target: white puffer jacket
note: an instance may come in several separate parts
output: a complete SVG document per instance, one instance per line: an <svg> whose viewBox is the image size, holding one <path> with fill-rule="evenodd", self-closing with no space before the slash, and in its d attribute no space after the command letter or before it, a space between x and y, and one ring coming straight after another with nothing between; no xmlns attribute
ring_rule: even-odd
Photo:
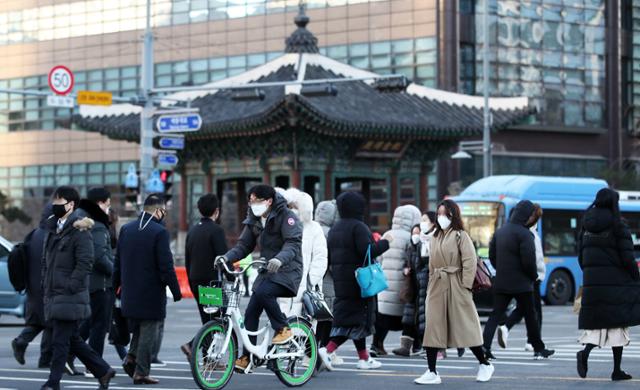
<svg viewBox="0 0 640 390"><path fill-rule="evenodd" d="M407 257L407 248L411 239L411 228L421 222L421 211L416 207L411 205L399 206L395 211L392 222L392 229L389 231L394 238L390 245L390 249L384 253L380 257L389 288L378 295L378 312L385 315L402 317L405 304L400 301L399 294L404 281L403 270Z"/></svg>
<svg viewBox="0 0 640 390"><path fill-rule="evenodd" d="M290 205L295 205L299 212L299 217L303 225L302 251L303 259L303 275L297 295L293 298L279 298L280 307L284 314L288 317L302 314L302 297L309 281L311 287L322 289L322 281L327 269L328 261L328 253L326 239L322 228L319 223L313 221L313 201L310 195L295 189L290 189L285 191L284 197L288 201Z"/></svg>

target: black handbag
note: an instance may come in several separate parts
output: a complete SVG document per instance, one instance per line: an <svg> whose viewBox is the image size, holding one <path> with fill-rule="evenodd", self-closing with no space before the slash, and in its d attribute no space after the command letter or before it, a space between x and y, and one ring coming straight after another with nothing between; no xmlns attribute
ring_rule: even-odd
<svg viewBox="0 0 640 390"><path fill-rule="evenodd" d="M308 276L307 279L307 288L304 292L302 298L303 306L307 314L318 321L329 321L333 320L333 315L330 309L324 299L324 295L317 286L315 289L311 286Z"/></svg>

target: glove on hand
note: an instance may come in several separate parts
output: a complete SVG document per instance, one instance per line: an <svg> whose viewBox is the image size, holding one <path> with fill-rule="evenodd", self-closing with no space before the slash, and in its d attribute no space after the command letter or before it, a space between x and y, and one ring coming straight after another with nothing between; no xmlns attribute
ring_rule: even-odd
<svg viewBox="0 0 640 390"><path fill-rule="evenodd" d="M279 260L275 258L274 258L270 260L269 261L267 265L267 271L270 273L275 273L279 270L282 265L282 262Z"/></svg>

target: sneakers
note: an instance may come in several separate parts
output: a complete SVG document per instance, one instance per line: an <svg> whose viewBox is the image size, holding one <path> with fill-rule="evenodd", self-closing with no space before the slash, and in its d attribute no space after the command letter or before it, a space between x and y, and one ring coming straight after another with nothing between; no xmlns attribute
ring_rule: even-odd
<svg viewBox="0 0 640 390"><path fill-rule="evenodd" d="M611 380L614 381L631 380L632 378L633 377L624 371L620 370L621 371L614 371L611 376Z"/></svg>
<svg viewBox="0 0 640 390"><path fill-rule="evenodd" d="M497 360L497 359L490 349L485 349L485 358L490 361L493 360Z"/></svg>
<svg viewBox="0 0 640 390"><path fill-rule="evenodd" d="M438 373L427 370L422 376L414 380L414 383L421 385L428 385L441 384L442 382L440 377Z"/></svg>
<svg viewBox="0 0 640 390"><path fill-rule="evenodd" d="M554 355L555 351L556 350L552 350L544 349L542 350L534 353L534 360L542 360L548 358L553 355Z"/></svg>
<svg viewBox="0 0 640 390"><path fill-rule="evenodd" d="M66 373L71 376L79 376L84 374L82 373L75 368L74 362L75 358L71 357L72 358L68 358L65 364L64 368Z"/></svg>
<svg viewBox="0 0 640 390"><path fill-rule="evenodd" d="M577 366L577 370L578 374L581 378L586 378L588 370L588 361L585 357L585 353L581 350L576 353Z"/></svg>
<svg viewBox="0 0 640 390"><path fill-rule="evenodd" d="M281 329L275 334L275 335L272 340L272 344L277 345L283 344L288 342L292 339L293 335L292 331L289 327L285 327Z"/></svg>
<svg viewBox="0 0 640 390"><path fill-rule="evenodd" d="M17 338L13 340L12 341L11 346L13 350L13 355L16 360L20 365L24 365L25 363L25 357L26 345L19 343L19 342Z"/></svg>
<svg viewBox="0 0 640 390"><path fill-rule="evenodd" d="M524 349L527 352L533 352L534 350L533 346L531 345L533 344L527 343L526 342Z"/></svg>
<svg viewBox="0 0 640 390"><path fill-rule="evenodd" d="M498 343L501 348L506 349L507 347L508 338L509 334L509 330L506 325L503 325L498 327Z"/></svg>
<svg viewBox="0 0 640 390"><path fill-rule="evenodd" d="M478 373L476 379L477 382L488 382L491 378L495 370L494 366L491 364L486 365L484 364L480 364L479 366Z"/></svg>
<svg viewBox="0 0 640 390"><path fill-rule="evenodd" d="M322 363L322 366L329 371L333 371L333 367L331 355L332 357L334 354L329 355L329 354L326 347L323 347L318 350L318 355Z"/></svg>
<svg viewBox="0 0 640 390"><path fill-rule="evenodd" d="M337 366L342 365L344 364L344 360L334 352L330 355L331 362L333 367Z"/></svg>
<svg viewBox="0 0 640 390"><path fill-rule="evenodd" d="M369 351L370 355L375 358L376 357L387 356L388 354L385 349L383 345L380 345L372 344Z"/></svg>
<svg viewBox="0 0 640 390"><path fill-rule="evenodd" d="M250 359L249 356L243 355L235 361L235 368L238 372L243 373L245 373L250 363Z"/></svg>
<svg viewBox="0 0 640 390"><path fill-rule="evenodd" d="M382 363L370 357L369 358L368 360L359 360L357 364L357 369L364 370L368 370L377 369L381 367L382 367Z"/></svg>

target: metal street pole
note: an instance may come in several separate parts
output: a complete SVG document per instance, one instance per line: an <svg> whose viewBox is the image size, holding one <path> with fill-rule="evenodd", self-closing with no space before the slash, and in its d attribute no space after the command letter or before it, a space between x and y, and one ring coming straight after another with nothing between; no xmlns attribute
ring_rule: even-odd
<svg viewBox="0 0 640 390"><path fill-rule="evenodd" d="M483 81L484 103L484 116L483 139L483 177L487 177L492 175L491 137L491 113L489 107L489 19L488 15L489 11L489 0L484 0L483 23L484 28L483 57Z"/></svg>
<svg viewBox="0 0 640 390"><path fill-rule="evenodd" d="M154 86L153 65L154 67L153 54L153 34L151 28L151 0L147 0L146 5L146 26L143 41L143 45L141 67L141 94L145 102L141 113L140 128L140 193L143 203L146 196L146 181L151 175L153 168L153 163L152 158L153 148L152 144L153 138L153 124L152 120L153 114L153 103L151 97L151 91Z"/></svg>

